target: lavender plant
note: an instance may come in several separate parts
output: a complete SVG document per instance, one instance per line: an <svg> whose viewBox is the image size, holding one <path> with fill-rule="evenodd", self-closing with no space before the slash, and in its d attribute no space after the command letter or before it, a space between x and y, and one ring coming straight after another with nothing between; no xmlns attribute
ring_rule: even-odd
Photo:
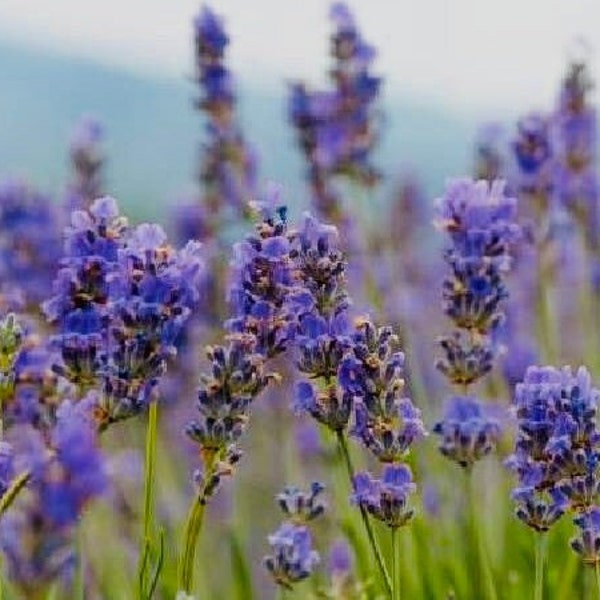
<svg viewBox="0 0 600 600"><path fill-rule="evenodd" d="M332 5L329 15L335 28L331 38L331 51L333 66L330 72L332 89L325 91L312 91L303 83L296 83L291 87L289 105L289 120L296 129L298 143L305 157L314 210L318 216L338 224L344 221L344 211L339 194L333 183L333 179L340 175L367 187L373 186L379 180L379 173L370 161L370 154L376 140L375 107L381 84L381 79L371 74L370 69L376 54L375 49L364 40L350 11L345 4L340 2Z"/></svg>
<svg viewBox="0 0 600 600"><path fill-rule="evenodd" d="M467 470L469 488L473 488L471 472L476 461L494 450L500 437L500 425L487 407L469 393L469 386L490 372L498 350L493 335L503 320L502 303L508 295L504 278L511 264L510 248L519 236L519 228L515 222L516 200L506 195L503 181L486 182L463 179L451 182L447 187L445 195L436 202L436 225L449 235L451 244L443 256L451 271L444 282L442 300L443 311L456 327L452 334L440 338L439 343L445 355L436 362L437 367L458 390L458 394L446 400L443 419L434 426L433 432L441 436L440 452ZM467 517L470 536L478 549L482 581L476 580L476 587L489 598L496 598L495 584L475 519L474 491L469 490L467 497L472 499L471 514Z"/></svg>
<svg viewBox="0 0 600 600"><path fill-rule="evenodd" d="M105 160L103 149L104 135L104 129L100 121L91 115L84 115L75 125L70 138L69 154L72 172L72 178L67 188L64 203L65 210L68 216L73 210L84 210L89 208L94 200L103 196L103 174L102 170Z"/></svg>
<svg viewBox="0 0 600 600"><path fill-rule="evenodd" d="M309 577L314 568L319 562L320 558L318 552L313 549L311 533L308 524L324 512L325 506L318 498L324 488L321 483L315 482L311 485L310 492L306 493L297 488L288 487L277 498L278 503L287 518L277 531L268 537L272 553L264 558L265 567L278 585L284 588L292 590L295 584Z"/></svg>
<svg viewBox="0 0 600 600"><path fill-rule="evenodd" d="M569 510L576 512L575 524L584 531L592 527L599 489L598 474L600 431L596 422L599 391L591 385L591 376L583 366L574 373L567 367L560 370L552 367L529 367L523 382L517 385L515 397L515 409L518 420L518 430L514 453L506 463L518 475L519 483L513 492L517 517L537 533L536 574L536 600L543 596L543 573L546 549L545 533ZM572 548L584 556L584 561L595 567L595 562L587 561L582 543L575 541Z"/></svg>

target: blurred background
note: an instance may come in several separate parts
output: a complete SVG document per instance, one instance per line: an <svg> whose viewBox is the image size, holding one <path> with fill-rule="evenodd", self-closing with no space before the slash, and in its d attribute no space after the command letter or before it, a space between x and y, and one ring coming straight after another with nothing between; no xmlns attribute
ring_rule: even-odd
<svg viewBox="0 0 600 600"><path fill-rule="evenodd" d="M141 0L85 2L78 0L1 0L0 5L0 172L26 176L33 184L57 196L63 191L68 169L68 137L74 123L84 112L98 116L106 128L107 188L128 211L142 208L148 218L161 216L168 203L194 186L198 147L203 135L202 118L194 109L192 20L201 5L196 0ZM366 38L379 50L373 71L384 76L382 103L385 116L376 162L391 183L401 168L415 168L430 196L438 193L447 177L471 172L472 146L479 124L492 120L507 124L507 136L513 135L515 116L532 109L547 111L554 105L557 89L568 60L585 54L594 79L597 74L596 40L600 6L596 0L507 0L500 2L473 0L355 0L349 3ZM293 208L306 205L302 163L291 128L286 122L287 83L300 78L320 86L327 76L330 24L327 17L330 3L323 0L218 0L210 6L225 18L232 41L227 58L236 79L242 125L248 140L259 149L261 181L274 180L283 186L285 199ZM378 189L383 199L390 193L384 184Z"/></svg>

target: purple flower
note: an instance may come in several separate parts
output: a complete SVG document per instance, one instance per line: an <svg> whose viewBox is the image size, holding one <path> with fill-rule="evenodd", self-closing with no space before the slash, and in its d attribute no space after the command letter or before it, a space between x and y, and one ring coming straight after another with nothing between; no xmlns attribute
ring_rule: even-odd
<svg viewBox="0 0 600 600"><path fill-rule="evenodd" d="M439 341L445 356L437 361L437 366L454 384L469 384L486 374L491 368L495 352L493 335L505 317L500 306L508 294L504 281L505 274L511 263L511 246L519 239L520 229L516 222L516 199L505 195L504 182L497 180L492 182L463 179L450 182L443 197L436 201L436 222L438 227L448 233L451 243L444 255L451 271L443 283L443 310L459 330L450 335L444 336Z"/></svg>
<svg viewBox="0 0 600 600"><path fill-rule="evenodd" d="M353 355L348 355L340 366L339 381L344 392L355 398L355 424L352 432L377 458L380 462L389 463L401 460L409 450L413 443L426 435L420 412L407 397L403 396L404 388L404 355L392 348L397 344L397 338L389 327L376 328L368 319L358 319L356 325L353 340Z"/></svg>
<svg viewBox="0 0 600 600"><path fill-rule="evenodd" d="M334 577L346 576L352 571L352 556L350 548L345 540L337 540L332 546L329 554L328 567L329 573Z"/></svg>
<svg viewBox="0 0 600 600"><path fill-rule="evenodd" d="M494 450L501 434L500 424L479 401L471 397L456 396L449 399L446 404L443 420L435 424L433 432L441 437L439 449L441 453L465 468L470 468L479 460Z"/></svg>
<svg viewBox="0 0 600 600"><path fill-rule="evenodd" d="M310 576L314 568L319 562L319 554L312 548L312 539L309 529L304 526L299 526L292 523L286 522L273 534L268 537L268 541L271 548L271 554L264 558L264 564L276 583L290 590L294 584Z"/></svg>
<svg viewBox="0 0 600 600"><path fill-rule="evenodd" d="M111 320L112 297L124 289L119 270L119 250L124 244L129 232L125 218L119 216L116 202L113 198L105 197L94 201L89 211L76 211L72 213L71 224L66 230L64 259L54 284L55 295L43 304L43 309L49 322L59 326L59 334L54 338L55 343L61 350L64 364L60 366L60 373L76 384L87 388L97 382L101 356L108 343Z"/></svg>
<svg viewBox="0 0 600 600"><path fill-rule="evenodd" d="M332 36L331 53L335 63L330 71L332 90L310 91L305 84L297 83L291 86L288 111L290 123L296 128L298 143L305 156L308 176L316 212L338 223L343 219L340 199L332 184L333 177L344 176L365 186L373 186L380 176L370 161L370 154L376 142L375 124L377 112L374 105L379 93L381 78L371 75L370 70L376 51L364 41L348 8L343 3L336 3L332 8L330 14L335 29Z"/></svg>
<svg viewBox="0 0 600 600"><path fill-rule="evenodd" d="M571 540L571 546L576 553L580 555L584 563L592 567L597 566L600 561L600 507L594 505L593 507L574 518L574 522L578 529L578 536Z"/></svg>
<svg viewBox="0 0 600 600"><path fill-rule="evenodd" d="M294 315L287 302L288 294L294 283L290 251L290 236L285 209L281 208L274 211L265 208L263 220L257 224L255 234L247 236L245 240L234 247L234 257L232 267L232 281L229 293L229 299L232 317L225 325L231 332L250 333L257 338L257 350L270 359L284 351L296 328Z"/></svg>
<svg viewBox="0 0 600 600"><path fill-rule="evenodd" d="M214 236L221 224L223 209L228 207L245 216L256 195L256 153L245 141L235 118L235 94L233 78L226 65L225 54L229 41L222 19L209 8L205 6L194 21L196 76L201 89L201 96L197 105L206 114L208 121L206 127L208 138L202 149L202 164L199 176L204 189L203 203L206 208L206 214L209 219L208 229Z"/></svg>
<svg viewBox="0 0 600 600"><path fill-rule="evenodd" d="M517 503L517 515L535 530L546 530L569 506L577 511L584 511L594 503L599 485L598 473L600 432L596 420L599 391L591 385L591 378L586 369L581 366L575 374L568 366L560 370L552 367L530 367L526 373L524 381L515 387L515 408L519 426L514 453L506 463L518 475L519 483L513 495ZM539 506L547 506L541 513Z"/></svg>
<svg viewBox="0 0 600 600"><path fill-rule="evenodd" d="M277 379L275 374L266 372L264 365L265 357L255 350L256 340L252 335L231 335L226 346L207 347L207 354L210 364L210 372L201 375L201 384L198 394L198 416L186 426L186 433L200 448L202 457L210 456L215 457L222 463L223 469L208 482L202 473L198 482L202 489L202 494L205 499L214 494L220 481L221 475L230 475L233 466L239 459L241 454L237 448L237 442L246 429L252 403L268 384Z"/></svg>
<svg viewBox="0 0 600 600"><path fill-rule="evenodd" d="M404 526L411 520L414 514L414 510L408 507L408 498L416 489L409 467L403 464L389 464L384 468L382 480L375 479L367 472L358 473L354 478L354 493L351 499L354 503L361 506L371 515L392 529Z"/></svg>
<svg viewBox="0 0 600 600"><path fill-rule="evenodd" d="M9 488L15 475L14 466L14 452L12 446L8 443L0 440L0 501Z"/></svg>
<svg viewBox="0 0 600 600"><path fill-rule="evenodd" d="M60 230L58 212L50 199L39 193L22 181L11 179L0 180L0 227L3 233L0 243L0 278L4 285L12 288L11 294L21 293L27 309L31 311L37 311L37 304L50 295L58 261L60 256Z"/></svg>
<svg viewBox="0 0 600 600"><path fill-rule="evenodd" d="M92 116L86 115L78 121L72 133L70 143L70 155L72 171L72 179L67 189L65 203L65 207L68 213L74 210L88 209L95 199L102 196L102 167L104 163L104 156L102 146L104 138L104 131L100 122Z"/></svg>
<svg viewBox="0 0 600 600"><path fill-rule="evenodd" d="M83 512L92 500L103 494L107 490L108 480L103 457L99 448L95 424L86 410L88 402L85 398L78 405L66 400L57 412L55 425L46 441L39 432L28 426L10 429L20 463L19 470L25 469L30 472L31 478L26 490L21 493L18 500L0 522L0 546L5 556L10 580L27 598L44 591L58 576L69 575L74 564L73 540L76 527Z"/></svg>
<svg viewBox="0 0 600 600"><path fill-rule="evenodd" d="M286 487L283 492L277 495L277 499L279 506L286 516L292 521L299 524L308 522L320 516L325 510L325 504L320 500L320 496L325 488L320 482L312 482L309 492L305 492L296 487Z"/></svg>

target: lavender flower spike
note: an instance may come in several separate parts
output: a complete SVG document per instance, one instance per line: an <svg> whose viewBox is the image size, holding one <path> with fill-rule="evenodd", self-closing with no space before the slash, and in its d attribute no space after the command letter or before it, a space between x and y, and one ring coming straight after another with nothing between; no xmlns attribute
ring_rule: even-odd
<svg viewBox="0 0 600 600"><path fill-rule="evenodd" d="M386 466L381 480L375 479L367 472L358 473L354 479L354 493L351 501L365 508L367 512L390 528L395 529L405 525L413 518L414 510L408 507L408 497L416 491L416 486L413 480L410 468L403 464L392 464Z"/></svg>
<svg viewBox="0 0 600 600"><path fill-rule="evenodd" d="M584 563L595 568L600 562L600 507L595 506L575 518L574 522L578 529L578 536L571 540L571 546L574 551L581 556Z"/></svg>
<svg viewBox="0 0 600 600"><path fill-rule="evenodd" d="M441 437L439 448L442 454L467 469L471 468L477 461L494 450L500 436L501 431L499 422L491 416L483 405L476 398L456 396L448 399L442 421L435 424L433 432Z"/></svg>
<svg viewBox="0 0 600 600"><path fill-rule="evenodd" d="M272 554L265 557L264 564L276 583L291 590L294 584L310 576L313 570L320 560L319 555L312 547L312 539L309 529L304 526L300 526L287 522L282 525L275 533L269 536L268 540Z"/></svg>

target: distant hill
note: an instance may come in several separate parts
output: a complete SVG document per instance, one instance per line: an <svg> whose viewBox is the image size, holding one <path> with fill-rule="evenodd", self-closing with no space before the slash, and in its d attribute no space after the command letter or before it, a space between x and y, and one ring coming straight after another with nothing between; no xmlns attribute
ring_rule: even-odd
<svg viewBox="0 0 600 600"><path fill-rule="evenodd" d="M144 77L81 61L0 43L0 172L25 174L37 185L58 195L63 188L67 169L66 145L72 125L82 113L92 112L101 118L107 128L109 161L107 167L109 190L130 210L142 210L146 216L159 216L173 198L192 186L198 145L202 135L202 119L192 108L195 86L183 76L178 80ZM471 143L477 123L407 99L397 101L386 98L384 107L386 119L378 156L379 164L388 175L393 175L400 164L411 164L421 174L430 193L437 193L446 177L464 174L469 168ZM285 85L283 81L279 90L265 91L245 85L240 91L242 121L247 137L258 147L261 158L261 178L283 184L287 200L295 207L303 204L302 164L294 145L293 135L285 120Z"/></svg>

